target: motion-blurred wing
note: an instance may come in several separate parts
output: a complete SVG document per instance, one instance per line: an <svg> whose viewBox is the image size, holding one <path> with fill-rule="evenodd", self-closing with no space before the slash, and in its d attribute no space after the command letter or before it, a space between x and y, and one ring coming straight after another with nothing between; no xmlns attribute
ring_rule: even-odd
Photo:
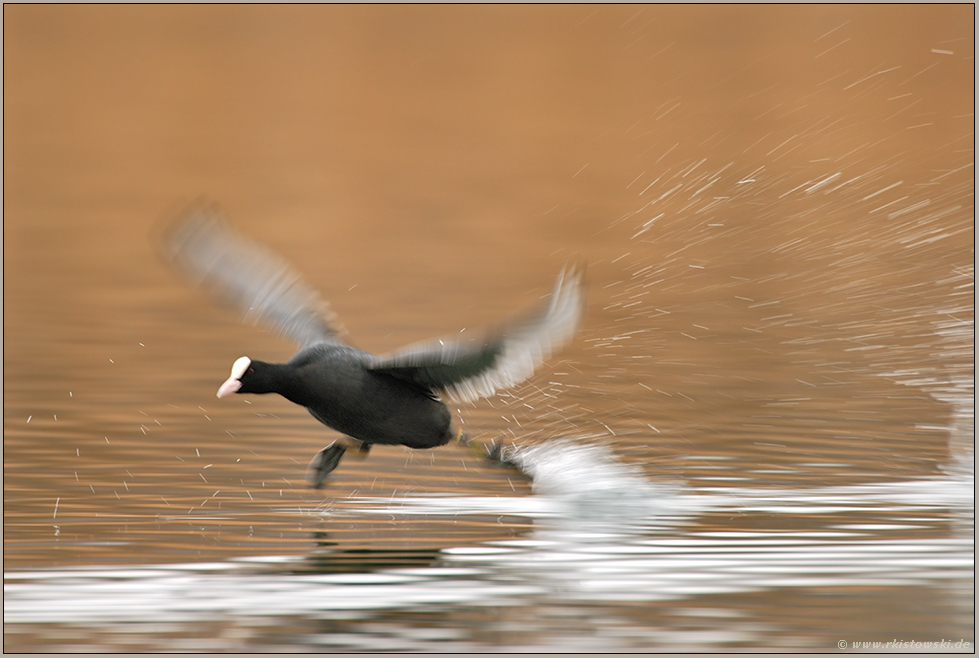
<svg viewBox="0 0 979 658"><path fill-rule="evenodd" d="M451 400L472 401L493 395L497 391L511 387L530 377L538 365L571 340L583 315L584 297L581 270L572 267L562 272L557 281L549 302L527 315L491 330L483 341L434 340L415 344L379 358L369 368L427 387L443 391Z"/></svg>
<svg viewBox="0 0 979 658"><path fill-rule="evenodd" d="M215 210L207 207L196 207L185 214L165 232L160 245L164 258L211 294L218 302L244 311L243 320L255 324L261 323L278 335L286 336L302 347L324 342L337 343L343 331L333 322L334 315L319 295L287 262L264 247L246 238L219 218Z"/></svg>

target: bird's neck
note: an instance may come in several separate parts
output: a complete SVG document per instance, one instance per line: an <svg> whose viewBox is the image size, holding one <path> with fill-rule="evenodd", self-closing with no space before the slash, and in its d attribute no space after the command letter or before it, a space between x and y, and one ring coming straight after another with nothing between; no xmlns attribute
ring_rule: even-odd
<svg viewBox="0 0 979 658"><path fill-rule="evenodd" d="M303 386L294 367L286 363L271 363L255 361L252 364L256 371L256 375L249 383L248 392L258 394L277 393L297 404L305 406L306 387Z"/></svg>

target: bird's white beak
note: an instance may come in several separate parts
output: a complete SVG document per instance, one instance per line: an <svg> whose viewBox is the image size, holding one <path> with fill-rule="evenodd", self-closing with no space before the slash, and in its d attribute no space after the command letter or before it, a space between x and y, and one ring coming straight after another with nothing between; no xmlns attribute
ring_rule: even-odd
<svg viewBox="0 0 979 658"><path fill-rule="evenodd" d="M217 397L221 398L236 392L241 388L241 378L245 373L251 364L251 360L247 357L243 356L236 360L232 367L230 378L222 384L217 393Z"/></svg>
<svg viewBox="0 0 979 658"><path fill-rule="evenodd" d="M217 397L222 398L238 391L241 386L241 382L233 376L232 376L220 386L217 392Z"/></svg>

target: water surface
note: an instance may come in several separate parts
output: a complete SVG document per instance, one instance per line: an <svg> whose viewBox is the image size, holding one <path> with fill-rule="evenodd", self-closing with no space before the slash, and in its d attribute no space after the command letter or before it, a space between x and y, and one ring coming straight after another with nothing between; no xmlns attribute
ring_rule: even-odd
<svg viewBox="0 0 979 658"><path fill-rule="evenodd" d="M594 651L758 649L821 650L867 641L974 643L974 16L972 7L9 7L4 11L4 648L24 650L503 650ZM539 301L569 258L588 263L588 316L575 342L522 387L454 411L477 442L506 441L522 471L491 466L457 445L424 452L380 446L365 460L346 459L323 491L305 486L306 464L334 435L297 407L274 397L213 398L237 356L286 360L294 348L211 304L158 262L150 238L161 222L201 194L222 204L233 222L295 263L329 300L357 346L374 352L486 325Z"/></svg>

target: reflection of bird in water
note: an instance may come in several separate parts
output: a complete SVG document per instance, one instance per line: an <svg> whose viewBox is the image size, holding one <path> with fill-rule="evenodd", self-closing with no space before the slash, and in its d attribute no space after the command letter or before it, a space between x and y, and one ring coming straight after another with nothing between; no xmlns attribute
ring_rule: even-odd
<svg viewBox="0 0 979 658"><path fill-rule="evenodd" d="M372 444L404 445L413 448L431 448L443 445L458 435L452 429L452 416L440 396L459 401L474 401L530 378L536 366L571 340L584 311L582 271L571 266L561 273L548 302L528 314L491 329L479 340L440 339L415 344L379 357L344 344L327 305L288 263L251 241L223 222L212 208L197 207L189 211L164 234L161 247L165 258L208 290L220 301L245 310L245 318L260 322L302 347L287 363L267 363L244 356L234 362L229 379L217 391L218 398L234 393L277 393L306 408L319 421L349 437L334 442L319 452L312 462L312 485L318 488L351 446L366 454Z"/></svg>

